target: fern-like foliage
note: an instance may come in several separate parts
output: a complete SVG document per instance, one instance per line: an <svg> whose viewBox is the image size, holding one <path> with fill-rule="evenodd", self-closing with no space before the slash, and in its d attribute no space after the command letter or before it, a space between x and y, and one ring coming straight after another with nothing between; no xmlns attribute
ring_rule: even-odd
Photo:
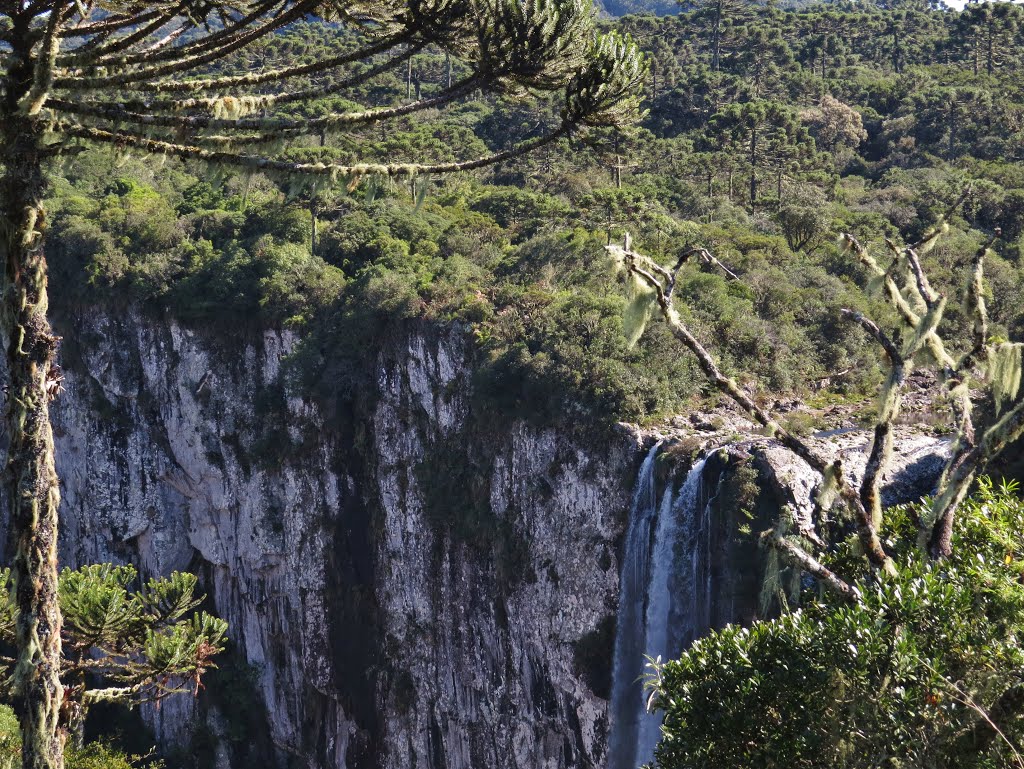
<svg viewBox="0 0 1024 769"><path fill-rule="evenodd" d="M146 701L155 701L176 692L198 691L203 674L215 665L213 658L225 648L227 622L206 612L195 612L203 597L196 593L197 579L194 574L175 572L166 577L153 578L140 585L135 567L107 563L62 570L59 582L59 602L63 618L62 627L63 654L61 676L65 689L67 727L72 734L79 733L90 705L100 701L117 702L131 706ZM0 599L0 638L6 645L14 645L16 612L8 568L0 571L0 582L5 588ZM9 674L14 660L0 657Z"/></svg>

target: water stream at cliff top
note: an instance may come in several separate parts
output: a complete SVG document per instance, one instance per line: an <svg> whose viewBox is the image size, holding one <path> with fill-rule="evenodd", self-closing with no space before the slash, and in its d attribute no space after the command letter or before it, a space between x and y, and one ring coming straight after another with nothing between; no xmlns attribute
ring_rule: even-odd
<svg viewBox="0 0 1024 769"><path fill-rule="evenodd" d="M648 713L641 679L647 658L667 660L677 657L686 645L707 631L711 621L710 506L702 493L705 459L695 462L678 492L670 479L659 500L655 482L654 465L662 443L653 446L641 467L635 487L623 558L613 665L608 769L632 769L652 761L654 749L660 737L662 713Z"/></svg>

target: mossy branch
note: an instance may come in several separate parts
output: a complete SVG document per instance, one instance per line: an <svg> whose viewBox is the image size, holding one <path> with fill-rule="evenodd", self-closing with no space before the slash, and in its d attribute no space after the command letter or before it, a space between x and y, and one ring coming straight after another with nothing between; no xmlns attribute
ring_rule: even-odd
<svg viewBox="0 0 1024 769"><path fill-rule="evenodd" d="M822 456L807 443L783 427L769 412L758 405L734 380L723 373L710 353L696 338L680 317L664 284L654 274L659 271L652 260L632 250L627 239L626 247L614 245L606 247L612 256L630 273L640 278L653 290L663 318L676 338L694 354L701 369L712 383L748 413L780 443L806 462L815 470L835 484L837 492L856 522L857 531L866 555L872 564L887 573L891 573L894 567L878 536L877 529L870 513L864 506L857 492L844 477L840 458L829 460Z"/></svg>
<svg viewBox="0 0 1024 769"><path fill-rule="evenodd" d="M375 175L395 177L455 173L478 169L509 160L538 149L567 134L572 126L566 123L544 135L520 143L505 150L469 160L444 163L397 163L391 164L369 163L351 165L332 163L297 163L266 157L203 149L195 146L181 145L124 132L114 132L88 126L67 123L60 126L66 135L89 141L121 148L128 147L187 160L197 160L215 166L225 166L286 176L322 176L352 179Z"/></svg>
<svg viewBox="0 0 1024 769"><path fill-rule="evenodd" d="M802 547L794 537L783 535L773 529L766 532L762 541L778 551L784 560L793 566L815 577L821 584L840 597L850 602L856 602L860 600L861 594L857 588L843 579L825 566Z"/></svg>
<svg viewBox="0 0 1024 769"><path fill-rule="evenodd" d="M28 116L34 116L39 114L48 96L54 80L54 65L60 49L61 39L57 33L70 9L60 7L52 11L47 21L46 29L42 42L42 49L35 62L32 86L19 105L21 112Z"/></svg>
<svg viewBox="0 0 1024 769"><path fill-rule="evenodd" d="M131 113L114 107L97 106L87 103L76 103L59 99L51 99L48 106L59 113L100 118L116 122L120 125L154 126L192 132L203 130L233 130L256 131L268 134L268 139L282 132L315 132L384 121L443 106L469 93L483 83L481 76L473 75L432 97L402 105L347 113L334 113L317 118L300 120L247 118L229 119L201 115L191 116ZM240 99L230 99L237 104L245 103Z"/></svg>
<svg viewBox="0 0 1024 769"><path fill-rule="evenodd" d="M132 90L166 93L179 92L229 91L240 88L252 87L299 77L324 73L342 66L365 60L413 40L411 31L385 37L373 44L350 52L307 64L255 72L244 75L198 78L162 80L135 83L131 85ZM412 55L426 43L416 42L408 53ZM84 88L103 87L90 85L90 81L82 79L81 83ZM67 86L72 90L80 90L72 84ZM56 85L60 87L64 81L58 80ZM408 58L402 55L399 60Z"/></svg>
<svg viewBox="0 0 1024 769"><path fill-rule="evenodd" d="M243 102L251 99L263 109L290 103L310 101L343 92L390 71L424 49L426 43L417 43L375 65L348 77L332 79L329 84L314 88L296 91L287 91L271 94L237 95L231 97ZM123 111L171 112L175 113L197 110L213 111L224 102L225 97L197 97L184 99L148 99L115 101L87 101L88 106ZM341 65L322 63L323 69L317 69L318 73ZM203 81L188 81L197 84Z"/></svg>
<svg viewBox="0 0 1024 769"><path fill-rule="evenodd" d="M881 487L893 454L894 440L894 423L900 412L907 374L907 360L895 344L876 323L860 313L844 308L842 314L860 325L884 349L889 361L889 373L882 387L872 442L860 489L861 502L869 513L876 529L880 528L882 523L882 508Z"/></svg>

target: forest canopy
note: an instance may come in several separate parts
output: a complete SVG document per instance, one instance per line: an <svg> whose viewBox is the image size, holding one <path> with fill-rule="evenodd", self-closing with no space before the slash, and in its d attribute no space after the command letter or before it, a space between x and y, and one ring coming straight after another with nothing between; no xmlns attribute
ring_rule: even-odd
<svg viewBox="0 0 1024 769"><path fill-rule="evenodd" d="M355 356L384 324L412 318L469 324L486 356L482 382L509 406L520 411L645 420L677 411L702 388L686 360L658 354L660 330L630 350L619 334L620 293L597 263L604 244L631 230L644 251L658 257L705 244L744 279L742 287L697 264L686 268L678 290L700 334L724 341L724 365L772 392L833 392L858 398L879 375L869 344L835 315L837 306L857 300L859 275L834 241L846 230L870 244L896 234L912 239L969 186L970 192L952 222L953 232L927 257L929 273L959 296L962 289L956 254L972 253L993 228L1001 228L988 268L993 287L993 333L1011 338L1021 330L1020 236L1024 233L1024 176L1019 170L1021 10L1011 5L990 18L973 6L962 14L909 5L895 10L806 5L790 11L734 2L722 6L715 51L714 22L704 4L669 18L629 17L608 24L634 37L648 58L640 125L563 138L529 156L453 179L426 175L404 182L370 174L355 185L311 185L257 175L231 176L172 161L156 170L128 153L88 152L66 160L51 203L59 306L128 297L149 307L165 306L185 322L232 322L241 317L302 329L308 345L294 360L295 383L334 390L355 385L326 375L322 351ZM369 126L293 143L288 156L298 161L352 157L357 146L382 161L401 153L441 164L536 136L555 120L555 105L544 98L518 101L467 93L442 112L427 110L383 134ZM467 76L460 62L428 46L339 100L331 95L301 108L282 104L269 113L289 119L416 102ZM300 62L323 60L349 44L328 26L298 21L241 56L218 65L219 73L289 56ZM953 305L945 315L955 337L970 325Z"/></svg>

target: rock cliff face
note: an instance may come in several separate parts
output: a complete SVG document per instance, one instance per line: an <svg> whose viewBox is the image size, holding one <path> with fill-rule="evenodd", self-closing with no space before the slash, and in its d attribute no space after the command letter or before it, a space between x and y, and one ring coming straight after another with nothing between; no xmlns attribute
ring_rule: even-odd
<svg viewBox="0 0 1024 769"><path fill-rule="evenodd" d="M618 586L616 542L625 524L638 441L626 433L597 443L515 421L491 422L472 408L468 343L459 330L406 333L377 358L375 392L362 394L353 419L329 418L310 401L286 396L281 381L282 361L296 345L288 333L270 332L230 345L171 323L100 313L77 318L65 353L66 391L56 403L58 469L62 480L63 564L131 560L146 574L187 568L200 574L216 612L228 620L237 653L257 670L256 685L279 762L315 767L581 767L601 765L608 731L606 703L591 690L576 662L574 644L614 611ZM146 714L165 742L187 744L196 702L181 696ZM214 705L201 718L215 734L231 731ZM216 753L225 765L244 748L224 741Z"/></svg>
<svg viewBox="0 0 1024 769"><path fill-rule="evenodd" d="M144 714L165 745L197 750L196 733L202 734L207 765L372 769L379 767L550 769L604 767L608 761L612 653L625 535L636 506L635 473L657 437L623 430L598 436L534 425L490 410L473 395L473 350L464 331L416 326L397 333L376 356L367 385L344 402L326 403L287 395L283 371L298 341L285 332L213 335L136 313L95 312L64 320L66 391L55 403L54 419L63 498L61 556L64 565L130 560L146 575L187 569L198 573L215 611L229 621L235 670L249 671L229 686L244 689L244 707L212 685L200 698L177 697ZM782 503L806 506L814 475L771 447L737 447L708 462L699 483L724 511L742 508L737 456L757 458L758 515L767 516ZM706 607L690 635L754 612L756 580L752 552L701 545L711 556ZM935 461L934 441L908 451L898 497L927 490ZM692 467L677 450L653 482L674 495ZM718 542L731 541L738 522L716 513ZM680 520L683 532L705 530Z"/></svg>

